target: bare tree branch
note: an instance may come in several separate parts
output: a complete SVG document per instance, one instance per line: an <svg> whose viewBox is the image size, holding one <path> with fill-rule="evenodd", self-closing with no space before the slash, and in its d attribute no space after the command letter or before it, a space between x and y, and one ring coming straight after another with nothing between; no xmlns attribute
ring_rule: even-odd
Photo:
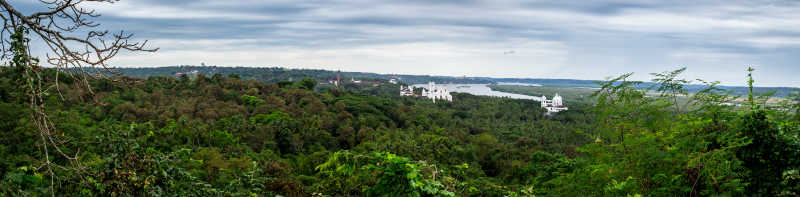
<svg viewBox="0 0 800 197"><path fill-rule="evenodd" d="M80 150L69 151L62 146L69 141L68 136L58 136L59 131L46 112L45 98L51 88L56 89L61 97L58 79L61 72L75 80L79 87L85 88L89 94L93 95L89 80L101 78L111 80L120 73L108 62L122 51L138 52L155 52L159 48L147 48L147 41L139 42L130 41L134 34L122 32L111 33L107 30L95 30L100 24L92 20L100 16L95 10L82 7L85 3L113 3L119 0L38 0L45 11L26 14L18 10L6 0L0 0L0 16L3 20L3 27L0 33L0 46L3 52L0 58L21 69L25 79L22 86L29 97L30 117L39 132L39 141L37 145L42 152L42 163L38 169L50 175L51 181L51 195L55 196L54 188L58 178L54 169L58 169L80 173L84 172L78 158ZM55 79L45 78L38 58L34 57L29 49L31 40L47 48L46 63L56 69ZM54 154L69 161L69 167L52 162ZM85 36L74 36L85 31ZM95 97L94 102L99 103Z"/></svg>

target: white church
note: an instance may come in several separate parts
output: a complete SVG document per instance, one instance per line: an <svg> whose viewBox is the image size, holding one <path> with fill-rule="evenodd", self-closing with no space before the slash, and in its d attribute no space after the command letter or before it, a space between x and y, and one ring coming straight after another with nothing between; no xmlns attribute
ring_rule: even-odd
<svg viewBox="0 0 800 197"><path fill-rule="evenodd" d="M446 88L442 87L437 87L434 82L429 82L428 87L422 90L422 95L415 95L413 92L413 87L409 86L403 87L402 85L400 88L400 96L418 96L425 97L432 100L435 103L437 100L452 101L452 96Z"/></svg>
<svg viewBox="0 0 800 197"><path fill-rule="evenodd" d="M546 108L550 113L554 112L558 112L568 110L568 108L567 107L563 105L563 101L562 97L557 94L559 93L556 93L552 100L547 100L547 97L543 95L541 98L541 107Z"/></svg>
<svg viewBox="0 0 800 197"><path fill-rule="evenodd" d="M424 90L423 89L422 96L431 99L435 104L436 100L439 100L452 101L452 97L450 93L446 88L442 87L437 87L435 83L436 82L429 82L428 88Z"/></svg>

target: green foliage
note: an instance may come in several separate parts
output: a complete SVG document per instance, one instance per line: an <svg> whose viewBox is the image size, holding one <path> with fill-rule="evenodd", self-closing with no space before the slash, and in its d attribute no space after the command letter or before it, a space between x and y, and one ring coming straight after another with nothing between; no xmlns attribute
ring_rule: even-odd
<svg viewBox="0 0 800 197"><path fill-rule="evenodd" d="M69 85L62 86L63 98L47 96L48 113L67 146L61 151L77 155L84 173L56 168L55 190L59 195L72 196L116 195L125 196L510 196L790 196L798 195L798 154L800 139L799 93L779 105L763 105L764 95L752 94L756 108L727 105L736 99L712 82L699 81L707 86L697 91L689 91L685 80L679 78L680 70L655 74L659 87L648 90L639 82L628 80L628 74L599 83L591 98L586 90L564 91L563 96L578 97L567 112L545 115L538 101L488 97L454 93L454 102L438 102L396 95L396 86L353 85L336 88L317 87L314 79L275 84L241 80L219 74L209 78L201 74L193 78L154 77L126 84L105 80L91 80L95 98ZM0 154L0 196L49 196L50 176L38 166L40 139L30 119L25 93L14 79L18 73L9 67L1 67L0 73ZM492 88L534 95L554 93L563 89L498 85ZM55 165L69 165L68 161L56 158ZM45 70L42 77L51 77L56 73ZM95 105L88 99L96 99L104 105ZM257 73L241 76L249 79ZM289 74L290 78L306 78Z"/></svg>
<svg viewBox="0 0 800 197"><path fill-rule="evenodd" d="M16 71L18 72L29 69L33 69L38 66L39 59L28 55L28 42L31 40L25 36L29 34L29 30L23 26L19 26L14 28L13 32L10 36L12 42L8 49L14 56L11 61L12 66L15 67Z"/></svg>
<svg viewBox="0 0 800 197"><path fill-rule="evenodd" d="M361 183L367 183L361 187L368 196L455 196L453 192L446 189L442 182L436 180L437 176L441 180L450 178L445 175L433 165L429 165L423 161L415 162L411 161L407 158L386 152L382 153L375 153L363 155L359 154L353 154L347 151L336 152L324 163L315 168L334 182L323 184L342 185L341 180L350 181ZM336 186L325 186L332 189Z"/></svg>
<svg viewBox="0 0 800 197"><path fill-rule="evenodd" d="M754 84L753 76L752 78L752 73L755 69L751 68L753 67L748 67L747 70L747 83L749 91L748 92L748 102L752 108L755 108L754 93L753 89L754 87L753 82Z"/></svg>
<svg viewBox="0 0 800 197"><path fill-rule="evenodd" d="M749 169L750 175L747 181L751 184L747 186L747 193L751 196L774 196L780 194L784 186L781 185L784 179L783 174L800 166L800 144L790 138L775 128L775 123L770 121L766 116L766 112L762 110L757 110L744 113L739 122L738 128L744 137L745 135L750 143L740 149L737 156L744 162L744 166Z"/></svg>
<svg viewBox="0 0 800 197"><path fill-rule="evenodd" d="M676 113L680 113L681 106L679 106L678 99L679 96L684 96L688 95L688 91L684 87L690 83L690 81L683 79L676 78L687 69L684 67L676 70L660 73L650 73L655 77L652 81L656 83L656 91L659 92L661 97L671 97L673 101L672 104L676 111Z"/></svg>
<svg viewBox="0 0 800 197"><path fill-rule="evenodd" d="M317 83L317 81L310 78L306 78L301 81L300 80L299 84L298 84L300 88L308 90L313 90Z"/></svg>
<svg viewBox="0 0 800 197"><path fill-rule="evenodd" d="M792 136L777 131L773 126L781 124L771 121L763 110L751 111L751 107L737 114L736 108L724 104L732 99L715 87L716 82L706 83L709 87L692 96L689 103L695 107L689 113L668 113L669 108L679 109L675 97L687 96L682 86L688 81L675 79L684 69L654 75L661 85L657 89L660 97L650 97L646 91L635 88L638 82L628 82L629 73L600 84L603 88L596 93L597 103L594 111L599 115L597 125L601 130L594 143L585 145L580 151L587 156L580 159L576 169L553 180L564 185L554 190L564 194L573 191L592 192L615 196L643 194L649 196L719 195L732 196L744 195L753 196L769 196L794 194L783 175L797 168L798 141L787 140Z"/></svg>
<svg viewBox="0 0 800 197"><path fill-rule="evenodd" d="M259 105L265 102L263 99L253 96L245 94L240 97L241 102L247 105L254 106Z"/></svg>

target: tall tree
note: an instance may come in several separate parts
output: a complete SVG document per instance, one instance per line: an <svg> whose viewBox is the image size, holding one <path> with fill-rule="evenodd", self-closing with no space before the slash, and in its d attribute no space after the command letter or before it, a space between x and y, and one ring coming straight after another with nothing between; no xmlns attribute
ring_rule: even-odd
<svg viewBox="0 0 800 197"><path fill-rule="evenodd" d="M676 113L680 113L680 107L678 103L678 97L682 95L684 96L688 95L688 91L684 87L685 85L690 83L690 81L684 79L680 79L677 77L687 69L684 67L673 71L668 71L660 73L651 73L655 78L652 80L658 84L655 85L657 90L660 94L661 97L667 97L672 99L673 103Z"/></svg>

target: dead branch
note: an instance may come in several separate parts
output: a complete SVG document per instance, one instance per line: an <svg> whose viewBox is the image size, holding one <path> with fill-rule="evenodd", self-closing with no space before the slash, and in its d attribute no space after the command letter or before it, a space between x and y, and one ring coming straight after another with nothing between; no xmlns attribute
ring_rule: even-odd
<svg viewBox="0 0 800 197"><path fill-rule="evenodd" d="M89 80L102 78L115 81L114 77L121 74L108 62L122 51L137 52L155 52L159 48L147 48L147 41L139 42L130 41L134 34L121 31L112 34L107 30L95 30L100 24L92 20L100 16L95 10L83 8L86 3L113 3L119 0L38 0L44 11L29 13L23 13L17 9L6 0L0 0L0 16L3 20L3 27L0 33L0 47L3 51L0 58L6 61L18 61L10 63L22 68L26 81L24 88L29 98L30 116L39 132L39 147L43 151L42 164L38 169L50 175L51 179L51 192L54 197L54 190L56 175L53 168L74 171L78 173L84 172L78 159L79 151L68 151L62 147L68 140L55 134L59 131L46 112L45 98L51 88L55 88L60 96L61 90L58 85L58 78L62 73L68 77L74 78L79 86L86 89L89 94L93 95ZM45 56L46 63L57 71L54 79L46 79L38 59L33 56L29 50L29 46L32 41L49 49ZM69 160L69 167L53 163L51 153ZM21 30L25 31L23 38L13 39L11 35ZM14 43L21 43L25 46L23 50L13 48ZM25 57L21 63L16 57ZM81 37L77 34L86 34Z"/></svg>

